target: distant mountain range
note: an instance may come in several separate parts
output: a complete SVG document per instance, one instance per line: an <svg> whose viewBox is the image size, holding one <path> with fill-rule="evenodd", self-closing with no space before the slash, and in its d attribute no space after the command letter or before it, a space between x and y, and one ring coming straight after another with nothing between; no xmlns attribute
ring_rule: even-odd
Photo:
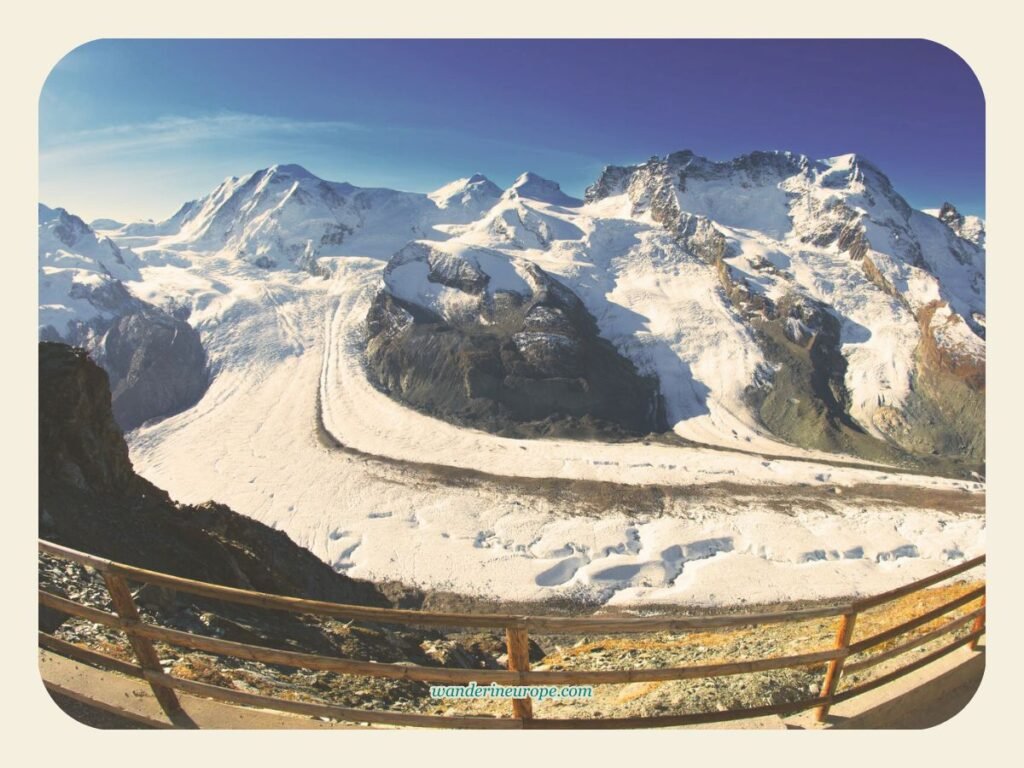
<svg viewBox="0 0 1024 768"><path fill-rule="evenodd" d="M126 429L189 407L199 399L228 348L210 349L203 327L229 286L199 290L187 282L232 264L255 286L261 272L309 272L329 291L339 258L364 257L386 264L367 316L366 364L375 383L404 404L464 426L520 436L562 435L622 441L664 431L689 441L739 447L765 440L881 461L954 459L976 465L984 462L985 352L985 222L959 214L951 204L929 213L912 209L877 166L854 154L818 160L786 152L757 152L719 163L685 150L629 167L608 166L580 200L565 194L556 183L526 172L505 191L478 173L425 195L322 180L298 165L280 165L230 179L161 222L95 221L93 228L61 209L40 208L40 336L86 347L111 376L117 419ZM244 319L242 310L215 316L220 325Z"/></svg>

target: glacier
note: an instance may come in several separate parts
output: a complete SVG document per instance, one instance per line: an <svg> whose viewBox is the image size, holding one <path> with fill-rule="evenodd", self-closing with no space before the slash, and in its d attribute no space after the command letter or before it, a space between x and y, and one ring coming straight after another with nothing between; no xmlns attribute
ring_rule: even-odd
<svg viewBox="0 0 1024 768"><path fill-rule="evenodd" d="M120 282L138 299L166 309L186 307L208 357L211 384L197 404L178 414L141 425L127 435L136 470L183 502L219 501L281 531L338 569L355 576L509 600L582 599L625 605L670 603L717 605L825 598L876 591L929 574L984 551L984 478L965 472L930 472L889 461L795 442L768 430L749 397L778 374L751 320L760 300L783 304L792 295L824 307L837 325L850 422L872 440L889 445L889 420L911 398L923 333L931 331L937 347L977 363L984 355L984 222L958 223L966 237L937 215L909 210L876 167L853 155L815 161L788 153L762 153L719 164L684 152L636 166L607 169L584 199L571 198L554 183L527 172L505 191L476 173L426 195L323 181L299 166L279 165L229 180L164 221L121 224L97 231L134 258ZM367 311L387 282L408 301L431 304L441 312L473 311L465 297L411 270L386 272L388 262L411 243L487 261L502 289L522 289L522 264L534 264L574 291L615 349L659 382L673 438L614 442L504 437L421 414L390 397L369 378L365 358ZM814 312L794 313L783 325L791 340L819 334ZM742 300L731 301L725 286L742 287Z"/></svg>

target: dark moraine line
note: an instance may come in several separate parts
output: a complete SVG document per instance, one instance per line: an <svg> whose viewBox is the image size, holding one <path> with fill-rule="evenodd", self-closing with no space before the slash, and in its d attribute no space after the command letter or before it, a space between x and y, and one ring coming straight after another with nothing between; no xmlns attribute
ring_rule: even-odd
<svg viewBox="0 0 1024 768"><path fill-rule="evenodd" d="M347 445L336 437L323 422L321 386L318 382L315 400L315 431L319 442L327 448L373 464L417 475L419 480L443 487L478 488L498 488L505 492L530 497L540 497L580 514L598 515L615 508L627 509L633 513L663 515L674 500L703 500L735 505L747 497L787 513L798 507L828 510L837 498L831 486L817 487L806 485L752 485L726 481L703 484L673 485L637 485L598 480L549 477L534 478L501 475L476 469L426 462L415 462L367 452ZM843 499L856 498L901 505L921 506L937 510L961 513L984 514L985 494L879 484L863 484L843 489ZM855 462L831 462L766 454L749 454L763 457L767 460L796 461L879 471L892 470L887 467ZM732 452L727 449L695 443L686 443L695 447ZM927 475L922 471L903 470L902 474Z"/></svg>

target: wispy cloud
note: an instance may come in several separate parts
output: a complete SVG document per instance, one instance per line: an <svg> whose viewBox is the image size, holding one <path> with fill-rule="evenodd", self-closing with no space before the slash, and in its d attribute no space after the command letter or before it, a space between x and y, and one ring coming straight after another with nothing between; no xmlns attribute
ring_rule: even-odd
<svg viewBox="0 0 1024 768"><path fill-rule="evenodd" d="M505 184L526 169L557 179L569 192L577 195L601 168L597 159L566 147L536 145L514 137L493 137L459 130L395 123L372 124L341 120L320 120L231 112L195 116L172 115L149 121L43 135L40 148L40 187L43 198L88 217L109 216L124 219L160 217L178 208L182 201L204 194L221 180L279 162L297 162L326 178L349 181L360 186L378 186L425 192L455 178L480 171Z"/></svg>
<svg viewBox="0 0 1024 768"><path fill-rule="evenodd" d="M123 155L189 147L211 142L239 142L292 140L302 137L313 137L323 140L335 139L344 134L367 131L366 127L356 123L341 121L309 121L241 113L224 113L204 116L167 116L149 122L126 124L66 133L43 144L40 149L43 162L100 159Z"/></svg>

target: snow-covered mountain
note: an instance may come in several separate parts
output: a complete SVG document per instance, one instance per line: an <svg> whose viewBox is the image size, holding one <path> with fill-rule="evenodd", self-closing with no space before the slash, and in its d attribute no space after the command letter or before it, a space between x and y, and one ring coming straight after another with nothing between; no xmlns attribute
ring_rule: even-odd
<svg viewBox="0 0 1024 768"><path fill-rule="evenodd" d="M914 212L875 165L854 155L817 160L785 152L758 152L721 163L683 151L632 166L607 167L581 201L529 172L503 191L477 174L424 195L325 181L296 166L277 166L228 180L162 222L108 223L73 248L48 240L45 279L57 279L55 260L90 258L80 282L112 283L168 316L188 317L208 356L211 384L195 406L129 433L132 458L143 475L187 503L213 498L280 530L347 574L527 600L582 595L620 602L775 600L877 591L983 551L984 522L975 512L983 503L984 430L985 266L983 223L951 212ZM41 304L41 316L70 303L70 287ZM101 236L116 242L123 265Z"/></svg>
<svg viewBox="0 0 1024 768"><path fill-rule="evenodd" d="M141 279L139 259L132 251L118 247L110 238L100 236L79 218L60 208L54 209L39 205L39 335L42 340L60 341L87 349L110 376L115 416L122 428L130 429L153 417L165 417L197 402L207 383L205 356L199 337L182 316L177 317L136 297L124 284Z"/></svg>
<svg viewBox="0 0 1024 768"><path fill-rule="evenodd" d="M501 251L453 242L414 241L399 251L384 270L384 284L369 312L367 358L375 377L388 391L413 406L459 422L507 435L595 434L640 436L665 429L663 411L655 380L644 377L601 336L594 321L577 295L534 263Z"/></svg>
<svg viewBox="0 0 1024 768"><path fill-rule="evenodd" d="M504 191L480 174L456 180L427 195L324 181L298 165L280 165L223 181L211 194L186 204L166 221L127 224L109 233L121 243L136 246L148 264L164 263L158 254L213 255L259 268L326 274L333 258L359 255L392 260L381 288L407 308L415 304L437 319L438 272L426 267L421 299L399 295L389 280L415 240L430 253L493 254L507 262L500 275L524 263L554 277L582 301L601 335L644 376L657 378L669 426L683 438L722 445L788 444L890 461L909 455L983 458L985 292L984 223L947 205L932 215L911 209L879 168L856 154L818 160L787 152L756 152L720 163L684 150L631 167L607 166L581 201L563 193L558 184L527 171ZM473 286L448 286L445 301L477 308L474 323L494 326L493 300L482 301ZM165 305L196 303L198 296L162 297L151 295ZM528 302L530 292L500 291Z"/></svg>
<svg viewBox="0 0 1024 768"><path fill-rule="evenodd" d="M983 237L950 207L940 219L912 209L875 165L853 154L816 161L786 152L757 152L726 162L713 162L686 150L630 167L607 167L587 193L585 204L562 193L557 184L526 173L475 223L450 230L447 247L476 247L505 252L554 274L580 296L605 336L644 373L658 377L673 431L684 437L719 444L762 444L765 439L892 462L907 454L982 458L984 441L985 269ZM385 278L384 291L409 302ZM419 299L419 306L434 311L428 298ZM474 302L471 289L462 299Z"/></svg>
<svg viewBox="0 0 1024 768"><path fill-rule="evenodd" d="M490 209L502 194L502 189L481 174L473 174L471 177L454 180L431 193L427 196L440 208L448 212L456 220L462 219L471 220L477 218L484 212Z"/></svg>
<svg viewBox="0 0 1024 768"><path fill-rule="evenodd" d="M565 194L558 183L544 178L532 172L525 172L517 178L506 192L506 196L512 198L522 198L548 204L566 207L576 207L582 204L582 200L577 199Z"/></svg>
<svg viewBox="0 0 1024 768"><path fill-rule="evenodd" d="M316 271L318 258L357 248L361 251L387 257L411 239L444 237L435 224L463 224L476 218L499 198L501 190L480 174L453 182L428 195L383 189L361 188L349 184L324 181L298 165L276 165L244 176L228 178L207 196L187 203L165 221L127 224L110 235L122 239L162 237L166 248L218 253L266 268L296 268Z"/></svg>

